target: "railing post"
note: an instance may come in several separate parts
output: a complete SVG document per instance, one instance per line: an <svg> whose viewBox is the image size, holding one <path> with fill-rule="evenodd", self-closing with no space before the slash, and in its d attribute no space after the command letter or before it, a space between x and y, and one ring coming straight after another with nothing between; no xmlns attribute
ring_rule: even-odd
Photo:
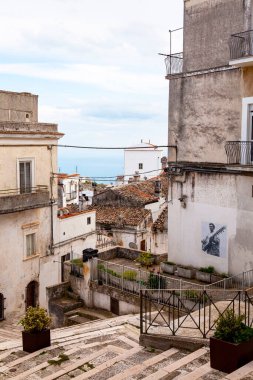
<svg viewBox="0 0 253 380"><path fill-rule="evenodd" d="M122 291L124 288L124 264L122 267Z"/></svg>
<svg viewBox="0 0 253 380"><path fill-rule="evenodd" d="M108 262L106 262L106 285L108 285Z"/></svg>
<svg viewBox="0 0 253 380"><path fill-rule="evenodd" d="M143 334L143 294L141 288L140 291L140 333Z"/></svg>

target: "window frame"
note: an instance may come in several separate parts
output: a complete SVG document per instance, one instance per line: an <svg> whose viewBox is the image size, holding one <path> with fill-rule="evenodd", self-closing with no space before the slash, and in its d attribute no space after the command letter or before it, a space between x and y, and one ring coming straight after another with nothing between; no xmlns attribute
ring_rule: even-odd
<svg viewBox="0 0 253 380"><path fill-rule="evenodd" d="M19 193L21 194L20 179L20 163L22 163L29 162L31 165L31 188L33 188L35 187L35 158L29 157L26 157L22 158L17 158L17 188L19 189ZM32 189L31 190L30 192L32 192Z"/></svg>

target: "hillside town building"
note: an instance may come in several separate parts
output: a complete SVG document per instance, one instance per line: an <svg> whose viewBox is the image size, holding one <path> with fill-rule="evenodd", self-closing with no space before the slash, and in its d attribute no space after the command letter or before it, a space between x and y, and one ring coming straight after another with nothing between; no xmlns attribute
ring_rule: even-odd
<svg viewBox="0 0 253 380"><path fill-rule="evenodd" d="M57 176L57 147L58 139L64 135L58 132L57 124L38 123L38 97L29 93L16 93L4 91L0 91L0 181L1 185L0 194L0 240L1 248L0 253L1 267L0 290L0 320L10 316L22 314L28 306L40 305L47 308L48 304L46 293L46 288L64 281L63 270L63 262L81 255L84 248L94 248L96 243L95 218L95 211L79 211L78 206L79 201L78 184L79 176L71 175L71 179L66 175ZM62 207L58 210L58 180L64 188L60 198L62 206L72 203L72 208ZM73 210L74 203L78 208Z"/></svg>
<svg viewBox="0 0 253 380"><path fill-rule="evenodd" d="M143 180L154 177L162 167L161 161L162 153L162 149L150 143L150 142L146 143L142 141L134 147L137 149L130 148L124 149L124 180L126 181L133 180L134 176L137 176L141 180Z"/></svg>
<svg viewBox="0 0 253 380"><path fill-rule="evenodd" d="M253 34L252 30L253 20L253 2L249 0L184 0L184 53L174 54L166 57L167 74L166 78L170 81L169 102L169 145L174 146L170 150L168 171L171 185L168 202L168 244L169 260L197 267L213 266L219 272L234 274L251 269L253 264L253 240L252 236L253 222L253 153L252 149L253 69Z"/></svg>

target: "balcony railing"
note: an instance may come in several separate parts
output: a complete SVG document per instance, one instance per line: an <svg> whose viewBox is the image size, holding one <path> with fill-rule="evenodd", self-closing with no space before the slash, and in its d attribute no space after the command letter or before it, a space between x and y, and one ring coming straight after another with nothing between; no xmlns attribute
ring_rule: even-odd
<svg viewBox="0 0 253 380"><path fill-rule="evenodd" d="M253 165L253 141L230 141L225 144L225 149L227 157L227 160L228 164L252 165Z"/></svg>
<svg viewBox="0 0 253 380"><path fill-rule="evenodd" d="M247 31L231 35L230 42L229 40L230 54L230 58L231 60L235 60L243 58L247 58L251 56L253 56L253 30L248 30L250 31Z"/></svg>
<svg viewBox="0 0 253 380"><path fill-rule="evenodd" d="M46 186L39 185L35 187L24 187L12 189L8 189L0 190L0 197L5 196L9 196L23 194L35 193L48 192L48 187Z"/></svg>
<svg viewBox="0 0 253 380"><path fill-rule="evenodd" d="M50 200L48 188L47 186L38 186L34 187L30 187L25 189L24 188L8 189L0 190L0 214L10 213L19 211L41 207L45 207L45 206L49 205Z"/></svg>
<svg viewBox="0 0 253 380"><path fill-rule="evenodd" d="M72 191L74 192L66 193L66 200L68 201L76 199L77 195L77 192L76 191Z"/></svg>
<svg viewBox="0 0 253 380"><path fill-rule="evenodd" d="M181 53L170 54L172 55L167 55L165 59L166 71L167 76L177 74L179 74L183 72L183 52L179 52Z"/></svg>

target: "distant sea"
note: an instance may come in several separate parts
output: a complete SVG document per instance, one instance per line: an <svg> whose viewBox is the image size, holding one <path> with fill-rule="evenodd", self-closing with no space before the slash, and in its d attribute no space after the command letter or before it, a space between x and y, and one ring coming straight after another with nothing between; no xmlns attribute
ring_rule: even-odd
<svg viewBox="0 0 253 380"><path fill-rule="evenodd" d="M108 156L107 152L103 155L99 154L99 156L91 156L83 154L82 156L75 156L69 157L62 155L59 150L58 163L58 170L65 173L72 174L78 172L81 176L88 177L95 177L96 182L101 183L108 183L114 182L115 176L120 175L124 173L124 161L123 154L112 156ZM98 177L114 177L106 179L98 178Z"/></svg>

